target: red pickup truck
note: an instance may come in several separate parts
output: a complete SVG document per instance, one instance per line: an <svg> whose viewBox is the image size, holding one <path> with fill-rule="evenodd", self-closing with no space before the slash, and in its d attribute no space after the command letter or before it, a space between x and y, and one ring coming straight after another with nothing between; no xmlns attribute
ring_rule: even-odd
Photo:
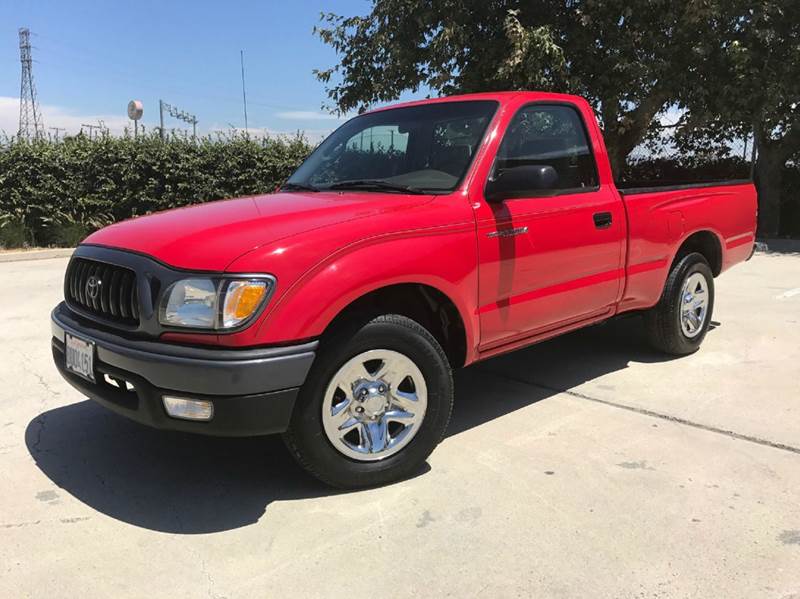
<svg viewBox="0 0 800 599"><path fill-rule="evenodd" d="M53 357L61 373L76 389L112 410L149 426L217 435L256 435L281 432L297 461L325 483L348 488L382 484L405 477L417 470L444 435L454 402L452 370L624 313L642 312L652 345L669 354L689 354L698 348L708 329L714 303L714 277L752 254L756 222L756 191L748 180L621 190L615 186L604 142L590 105L579 97L549 93L509 92L468 95L409 103L366 113L350 120L328 137L276 193L197 205L118 223L92 234L75 250L64 279L65 300L52 313Z"/></svg>

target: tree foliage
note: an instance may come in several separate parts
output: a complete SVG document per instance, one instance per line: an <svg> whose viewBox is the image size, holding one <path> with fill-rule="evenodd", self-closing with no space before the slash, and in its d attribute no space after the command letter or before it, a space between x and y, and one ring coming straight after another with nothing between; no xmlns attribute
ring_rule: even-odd
<svg viewBox="0 0 800 599"><path fill-rule="evenodd" d="M635 4L625 0L464 0L375 0L368 16L344 17L328 13L317 33L339 53L340 64L316 74L328 85L328 94L338 111L363 110L371 103L396 99L402 91L426 88L444 94L513 89L553 90L583 95L594 105L604 127L611 157L615 168L644 137L653 118L678 96L700 48L695 42L702 33L710 11L705 0L649 0Z"/></svg>
<svg viewBox="0 0 800 599"><path fill-rule="evenodd" d="M316 33L338 53L339 63L316 74L325 83L334 108L342 112L364 109L372 103L395 100L403 91L426 89L442 94L514 89L552 90L583 95L593 104L603 127L613 168L617 174L632 150L645 139L658 135L659 117L668 108L681 107L682 138L696 137L695 146L711 138L722 149L727 141L755 130L762 153L758 165L764 233L778 233L776 197L780 192L780 170L789 158L797 156L800 143L800 89L800 1L784 0L590 0L373 0L370 12L363 16L324 15Z"/></svg>
<svg viewBox="0 0 800 599"><path fill-rule="evenodd" d="M682 101L689 111L694 126L703 127L720 135L753 132L758 144L757 182L759 186L761 231L771 237L781 231L780 221L782 180L788 162L800 158L800 3L795 0L717 0L714 5L714 18L709 22L708 33L700 42L705 60L692 85L683 90ZM800 190L794 189L783 195L784 202L796 201ZM785 206L783 212L791 213Z"/></svg>

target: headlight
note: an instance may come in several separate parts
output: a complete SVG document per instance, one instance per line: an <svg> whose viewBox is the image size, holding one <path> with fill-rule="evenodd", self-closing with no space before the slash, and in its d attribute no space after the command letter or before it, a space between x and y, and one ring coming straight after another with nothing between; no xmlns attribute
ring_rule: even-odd
<svg viewBox="0 0 800 599"><path fill-rule="evenodd" d="M222 330L235 328L243 324L255 315L266 302L274 286L274 279L270 277L214 278L198 278L182 279L173 284L166 292L160 308L159 319L162 325L179 327Z"/></svg>

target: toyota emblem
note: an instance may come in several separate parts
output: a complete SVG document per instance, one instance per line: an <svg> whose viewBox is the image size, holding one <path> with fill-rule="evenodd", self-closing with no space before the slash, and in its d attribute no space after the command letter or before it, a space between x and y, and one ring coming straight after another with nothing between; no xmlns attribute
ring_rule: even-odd
<svg viewBox="0 0 800 599"><path fill-rule="evenodd" d="M101 281L98 277L94 276L90 276L86 283L85 291L89 299L94 300L99 296L101 285Z"/></svg>

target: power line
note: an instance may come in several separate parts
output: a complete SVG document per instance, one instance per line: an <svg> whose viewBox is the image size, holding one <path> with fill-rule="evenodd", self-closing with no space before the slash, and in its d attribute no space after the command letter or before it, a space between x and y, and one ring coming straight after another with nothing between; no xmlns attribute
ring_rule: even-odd
<svg viewBox="0 0 800 599"><path fill-rule="evenodd" d="M19 41L21 68L20 106L19 127L18 134L20 138L31 139L41 139L44 135L44 128L39 107L32 71L32 57L30 39L30 30L26 28L19 28Z"/></svg>
<svg viewBox="0 0 800 599"><path fill-rule="evenodd" d="M132 80L137 82L137 87L151 90L160 94L165 92L180 97L192 96L192 98L225 103L244 102L245 130L249 127L249 116L246 108L255 106L277 110L296 110L297 106L247 99L244 74L243 51L240 51L242 78L242 97L237 100L233 96L188 92L184 89L195 86L172 78L173 85L164 86L163 82L158 82L143 76L141 72L128 71L122 64L109 68L108 64L103 64L93 59L101 57L98 51L44 35L36 34L38 39L44 40L44 50L45 60L36 60L46 64L67 66L74 69L76 65L83 65L93 71L102 71L104 80L112 79L125 82L129 86ZM37 55L42 54L37 46ZM192 126L196 131L196 122Z"/></svg>

